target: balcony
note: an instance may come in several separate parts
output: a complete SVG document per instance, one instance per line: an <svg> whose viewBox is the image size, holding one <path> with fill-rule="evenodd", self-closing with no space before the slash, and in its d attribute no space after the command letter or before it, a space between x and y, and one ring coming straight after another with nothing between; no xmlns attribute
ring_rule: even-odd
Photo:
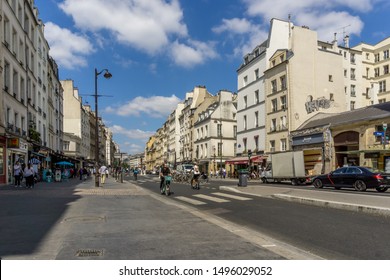
<svg viewBox="0 0 390 280"><path fill-rule="evenodd" d="M10 131L14 131L14 125L10 123L7 123L7 129Z"/></svg>

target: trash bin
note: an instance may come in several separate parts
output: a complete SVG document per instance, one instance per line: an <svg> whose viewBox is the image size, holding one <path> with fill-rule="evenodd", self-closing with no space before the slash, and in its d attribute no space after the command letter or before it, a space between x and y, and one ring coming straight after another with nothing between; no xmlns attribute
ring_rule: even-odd
<svg viewBox="0 0 390 280"><path fill-rule="evenodd" d="M239 179L238 186L245 187L247 186L247 180L248 172L243 170L239 172Z"/></svg>

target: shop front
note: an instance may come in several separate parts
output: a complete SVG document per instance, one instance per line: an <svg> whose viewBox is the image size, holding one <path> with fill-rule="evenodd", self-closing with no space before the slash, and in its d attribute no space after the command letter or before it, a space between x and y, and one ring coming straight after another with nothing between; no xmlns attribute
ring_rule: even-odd
<svg viewBox="0 0 390 280"><path fill-rule="evenodd" d="M264 155L254 155L256 156L247 157L249 156L243 157L236 157L229 159L225 161L226 170L229 177L239 178L238 177L238 173L243 170L250 171L260 172L260 169L265 166L267 157Z"/></svg>
<svg viewBox="0 0 390 280"><path fill-rule="evenodd" d="M27 164L28 156L28 144L24 139L16 137L12 137L14 138L8 138L7 141L7 176L6 183L10 183L9 184L13 183L13 167L16 162Z"/></svg>

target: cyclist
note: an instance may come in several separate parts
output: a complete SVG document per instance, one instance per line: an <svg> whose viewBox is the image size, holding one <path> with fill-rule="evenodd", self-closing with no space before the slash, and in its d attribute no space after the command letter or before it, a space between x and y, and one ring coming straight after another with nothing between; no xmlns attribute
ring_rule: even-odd
<svg viewBox="0 0 390 280"><path fill-rule="evenodd" d="M169 168L166 163L167 162L164 162L160 170L160 174L159 172L160 178L160 191L162 190L164 181L165 180L165 176L167 176L171 175L171 172Z"/></svg>
<svg viewBox="0 0 390 280"><path fill-rule="evenodd" d="M191 180L191 186L194 186L194 182L195 184L198 179L199 179L200 173L199 168L197 164L195 164L193 168L193 176Z"/></svg>

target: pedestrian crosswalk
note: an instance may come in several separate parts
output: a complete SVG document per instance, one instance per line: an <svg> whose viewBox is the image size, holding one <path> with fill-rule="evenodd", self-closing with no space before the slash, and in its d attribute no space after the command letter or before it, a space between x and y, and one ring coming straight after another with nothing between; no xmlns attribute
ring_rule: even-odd
<svg viewBox="0 0 390 280"><path fill-rule="evenodd" d="M233 200L244 201L249 201L253 199L248 197L238 195L234 195L220 192L215 192L213 193L208 194L210 195L202 194L196 194L191 196L191 198L182 196L178 196L174 197L175 199L192 204L197 206L207 204L207 202L223 203L227 203L233 201Z"/></svg>

